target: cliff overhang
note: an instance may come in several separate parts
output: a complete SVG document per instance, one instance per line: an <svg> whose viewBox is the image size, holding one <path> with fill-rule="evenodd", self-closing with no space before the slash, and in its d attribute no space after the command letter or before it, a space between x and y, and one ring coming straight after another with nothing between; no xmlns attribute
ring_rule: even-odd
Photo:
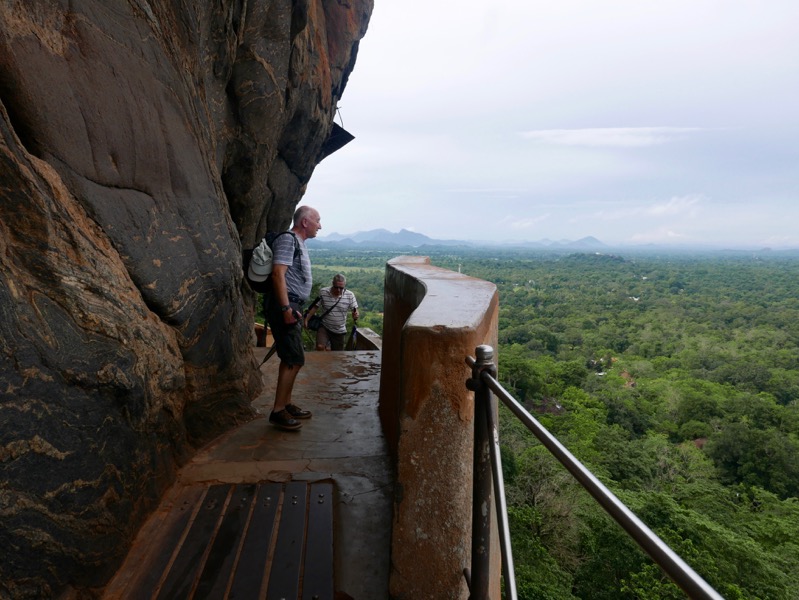
<svg viewBox="0 0 799 600"><path fill-rule="evenodd" d="M335 110L351 72L372 10L372 0L223 0L209 4L174 0L80 0L69 2L14 0L0 4L0 437L0 548L0 597L56 597L68 590L100 589L118 565L139 525L196 447L251 416L250 401L262 386L252 355L254 295L241 282L241 252L269 229L286 228L316 165L329 153Z"/></svg>

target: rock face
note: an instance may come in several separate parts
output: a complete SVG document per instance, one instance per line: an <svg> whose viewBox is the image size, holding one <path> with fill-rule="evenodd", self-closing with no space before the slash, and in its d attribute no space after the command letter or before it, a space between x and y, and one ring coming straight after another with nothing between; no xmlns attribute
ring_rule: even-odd
<svg viewBox="0 0 799 600"><path fill-rule="evenodd" d="M112 576L137 529L194 448L251 415L250 400L262 387L252 354L254 295L242 285L240 255L269 229L285 229L317 163L323 158L336 107L351 71L372 10L372 0L6 0L0 1L0 549L0 597L57 597L63 594L90 595Z"/></svg>

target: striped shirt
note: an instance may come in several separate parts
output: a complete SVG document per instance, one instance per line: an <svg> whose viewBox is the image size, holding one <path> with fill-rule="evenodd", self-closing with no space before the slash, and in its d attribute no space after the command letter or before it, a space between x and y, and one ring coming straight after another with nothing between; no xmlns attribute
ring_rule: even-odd
<svg viewBox="0 0 799 600"><path fill-rule="evenodd" d="M273 264L287 265L286 278L287 290L289 294L299 297L302 301L306 301L310 295L312 287L311 262L304 241L293 233L276 237L272 244L273 256ZM295 245L295 237L301 252L295 261L294 255Z"/></svg>
<svg viewBox="0 0 799 600"><path fill-rule="evenodd" d="M332 333L346 333L346 328L347 314L359 306L354 295L351 291L345 289L338 298L332 295L330 286L325 288L321 288L319 293L320 303L315 313L321 316L330 308L334 307L323 319L323 324L326 329Z"/></svg>

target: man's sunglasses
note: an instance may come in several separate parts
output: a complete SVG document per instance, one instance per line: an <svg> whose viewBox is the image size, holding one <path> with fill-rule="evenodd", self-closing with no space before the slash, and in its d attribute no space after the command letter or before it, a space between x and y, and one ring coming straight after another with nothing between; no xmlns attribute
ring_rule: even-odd
<svg viewBox="0 0 799 600"><path fill-rule="evenodd" d="M343 286L333 286L333 288L339 290L343 291L346 288Z"/></svg>

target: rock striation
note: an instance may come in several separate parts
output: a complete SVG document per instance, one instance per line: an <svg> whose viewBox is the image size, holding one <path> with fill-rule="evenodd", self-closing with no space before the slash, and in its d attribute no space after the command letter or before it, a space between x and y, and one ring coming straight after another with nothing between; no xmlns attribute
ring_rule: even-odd
<svg viewBox="0 0 799 600"><path fill-rule="evenodd" d="M14 0L0 1L0 549L0 598L91 596L113 575L138 527L194 449L251 415L250 401L262 386L252 353L254 296L241 281L241 251L269 230L286 228L317 163L327 154L336 105L344 90L372 10L372 0Z"/></svg>

